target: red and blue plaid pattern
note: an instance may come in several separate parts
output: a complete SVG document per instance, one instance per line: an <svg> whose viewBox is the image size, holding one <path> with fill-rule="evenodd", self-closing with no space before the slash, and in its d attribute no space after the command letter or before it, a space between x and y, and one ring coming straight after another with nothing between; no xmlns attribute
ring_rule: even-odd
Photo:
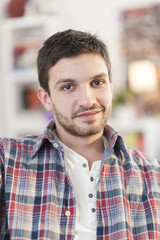
<svg viewBox="0 0 160 240"><path fill-rule="evenodd" d="M41 240L73 240L76 214L76 203L72 183L65 169L64 154L62 146L53 139L52 131L55 126L52 120L46 130L41 136L30 136L20 139L1 139L0 144L0 240L23 240L36 239ZM110 145L106 149L103 156L101 168L101 174L97 191L97 240L114 240L121 239L130 240L149 239L160 240L160 162L155 159L150 160L146 156L139 152L125 147L122 138L112 129L107 125L104 132Z"/></svg>

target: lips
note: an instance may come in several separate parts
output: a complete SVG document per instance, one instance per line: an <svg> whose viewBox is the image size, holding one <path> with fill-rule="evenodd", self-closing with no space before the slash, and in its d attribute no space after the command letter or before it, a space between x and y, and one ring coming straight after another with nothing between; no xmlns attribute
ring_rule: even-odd
<svg viewBox="0 0 160 240"><path fill-rule="evenodd" d="M105 111L105 108L102 106L97 105L99 104L94 104L92 107L88 108L86 108L82 106L76 111L72 114L72 119L77 118L85 119L86 120L95 119L98 115L100 113Z"/></svg>
<svg viewBox="0 0 160 240"><path fill-rule="evenodd" d="M98 110L100 109L96 110L92 110L83 112L78 114L77 117L90 116L94 115L102 111L103 110Z"/></svg>
<svg viewBox="0 0 160 240"><path fill-rule="evenodd" d="M91 121L95 120L98 116L98 114L102 112L102 110L98 109L94 110L90 110L82 112L76 115L76 118L83 119L81 120L87 121Z"/></svg>

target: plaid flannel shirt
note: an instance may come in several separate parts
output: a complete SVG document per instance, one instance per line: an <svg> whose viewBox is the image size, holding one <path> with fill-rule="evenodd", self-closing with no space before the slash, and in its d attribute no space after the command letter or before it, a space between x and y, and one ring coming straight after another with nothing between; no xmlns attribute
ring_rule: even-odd
<svg viewBox="0 0 160 240"><path fill-rule="evenodd" d="M30 136L20 139L1 139L0 144L0 240L23 240L31 239L46 240L73 240L76 215L76 205L74 192L72 183L65 169L64 154L62 146L53 139L52 129L56 127L52 120L46 130L42 135L36 136ZM108 139L109 144L104 153L101 163L101 173L98 186L97 193L96 213L97 219L97 240L111 240L124 239L129 240L133 239L144 240L151 239L160 240L160 163L155 158L151 160L138 151L132 149L126 148L121 137L112 129L107 125L103 133Z"/></svg>

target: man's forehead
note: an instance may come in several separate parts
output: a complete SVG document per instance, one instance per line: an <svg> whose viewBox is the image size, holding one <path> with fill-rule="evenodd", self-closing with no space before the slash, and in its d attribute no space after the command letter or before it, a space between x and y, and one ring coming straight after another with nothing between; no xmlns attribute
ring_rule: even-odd
<svg viewBox="0 0 160 240"><path fill-rule="evenodd" d="M65 65L76 64L78 65L85 64L85 62L89 62L96 61L104 62L106 64L104 59L99 54L95 53L82 53L84 54L80 54L75 56L68 57L64 57L58 60L56 64L53 67Z"/></svg>
<svg viewBox="0 0 160 240"><path fill-rule="evenodd" d="M96 54L83 54L76 56L67 58L63 58L56 63L55 65L50 68L49 73L49 79L55 78L54 79L55 82L59 81L59 83L63 81L68 81L65 79L75 80L82 77L89 79L90 78L99 77L103 75L104 77L108 77L108 69L105 62L102 57Z"/></svg>

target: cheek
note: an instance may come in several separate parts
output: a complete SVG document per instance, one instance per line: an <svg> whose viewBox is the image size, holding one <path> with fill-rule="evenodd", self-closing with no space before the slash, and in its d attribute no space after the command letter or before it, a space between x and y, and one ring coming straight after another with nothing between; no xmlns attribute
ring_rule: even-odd
<svg viewBox="0 0 160 240"><path fill-rule="evenodd" d="M55 106L62 114L64 113L68 113L72 107L72 101L68 98L61 96L57 96L59 97L54 98L53 102Z"/></svg>
<svg viewBox="0 0 160 240"><path fill-rule="evenodd" d="M106 91L104 92L103 92L101 96L104 96L100 99L100 103L105 106L106 106L107 109L112 103L112 93L110 91Z"/></svg>

